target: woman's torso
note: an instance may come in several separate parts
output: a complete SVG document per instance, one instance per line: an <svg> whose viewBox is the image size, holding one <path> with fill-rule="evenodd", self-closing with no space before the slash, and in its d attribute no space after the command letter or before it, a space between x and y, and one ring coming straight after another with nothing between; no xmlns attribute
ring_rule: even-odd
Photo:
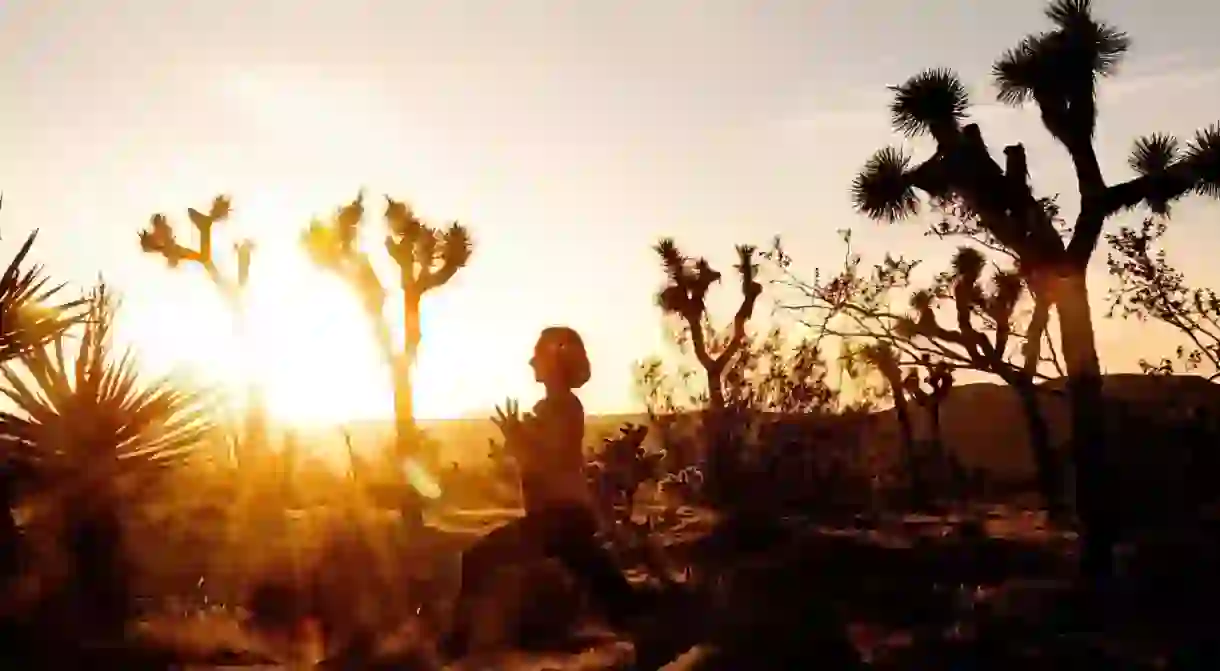
<svg viewBox="0 0 1220 671"><path fill-rule="evenodd" d="M558 506L591 505L591 497L584 473L583 439L584 425L583 406L574 394L553 398L545 398L534 406L534 443L526 447L526 453L521 456L519 463L521 475L523 502L527 513Z"/></svg>

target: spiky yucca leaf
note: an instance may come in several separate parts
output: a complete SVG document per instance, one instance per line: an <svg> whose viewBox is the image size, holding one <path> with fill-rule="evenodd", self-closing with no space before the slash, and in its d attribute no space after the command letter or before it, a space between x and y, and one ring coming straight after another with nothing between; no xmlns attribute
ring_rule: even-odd
<svg viewBox="0 0 1220 671"><path fill-rule="evenodd" d="M1138 138L1135 142L1128 163L1132 170L1142 176L1153 175L1163 173L1179 157L1180 149L1179 141L1172 135L1160 133Z"/></svg>
<svg viewBox="0 0 1220 671"><path fill-rule="evenodd" d="M1020 106L1033 100L1035 90L1040 84L1043 76L1045 55L1039 48L1039 37L1031 36L1023 39L1017 46L1005 51L992 67L992 74L997 87L997 99L1002 103L1014 106Z"/></svg>
<svg viewBox="0 0 1220 671"><path fill-rule="evenodd" d="M86 301L82 299L57 302L65 284L51 285L41 265L23 266L37 236L37 231L33 231L0 276L0 365L43 346L83 320Z"/></svg>
<svg viewBox="0 0 1220 671"><path fill-rule="evenodd" d="M1198 194L1220 199L1220 123L1215 123L1197 132L1185 150L1183 159L1189 168L1195 181L1195 189Z"/></svg>
<svg viewBox="0 0 1220 671"><path fill-rule="evenodd" d="M445 265L459 268L464 267L469 261L473 249L473 245L468 229L455 221L442 234L442 257Z"/></svg>
<svg viewBox="0 0 1220 671"><path fill-rule="evenodd" d="M977 280L981 275L987 261L980 251L972 247L963 246L958 248L951 260L952 269L956 277L970 281Z"/></svg>
<svg viewBox="0 0 1220 671"><path fill-rule="evenodd" d="M734 266L741 276L744 290L749 291L751 286L755 283L758 270L758 265L753 258L757 248L752 245L739 245L735 247L738 257L738 261Z"/></svg>
<svg viewBox="0 0 1220 671"><path fill-rule="evenodd" d="M992 74L998 89L997 97L1000 102L1017 106L1033 100L1058 105L1065 103L1067 97L1078 94L1092 98L1097 77L1113 75L1130 45L1130 39L1125 33L1092 17L1091 1L1086 0L1053 0L1045 12L1055 25L1054 30L1025 38L1015 47L1005 52L993 65ZM1076 104L1085 104L1085 100L1076 100Z"/></svg>
<svg viewBox="0 0 1220 671"><path fill-rule="evenodd" d="M909 137L935 132L934 129L955 127L965 118L969 103L968 91L956 73L948 68L932 68L915 75L900 85L889 88L895 93L890 108L893 128Z"/></svg>
<svg viewBox="0 0 1220 671"><path fill-rule="evenodd" d="M320 267L328 269L335 269L341 264L344 252L337 228L315 218L301 235L301 243L311 261Z"/></svg>
<svg viewBox="0 0 1220 671"><path fill-rule="evenodd" d="M140 378L130 349L115 359L110 343L116 303L103 286L92 294L72 361L65 355L68 339L62 335L45 347L32 350L12 364L0 368L4 380L0 390L16 407L12 412L0 412L0 437L23 446L38 470L51 477L67 473L99 478L147 474L187 457L205 441L213 427L209 417L210 403L206 395L181 388L165 378L145 382Z"/></svg>
<svg viewBox="0 0 1220 671"><path fill-rule="evenodd" d="M653 248L662 262L665 271L669 279L675 283L683 281L686 277L687 273L686 257L679 251L673 238L662 238Z"/></svg>
<svg viewBox="0 0 1220 671"><path fill-rule="evenodd" d="M857 210L872 218L887 221L892 223L918 212L919 201L907 173L911 158L900 149L893 147L886 147L874 154L866 163L859 174L854 178L852 186L852 199Z"/></svg>

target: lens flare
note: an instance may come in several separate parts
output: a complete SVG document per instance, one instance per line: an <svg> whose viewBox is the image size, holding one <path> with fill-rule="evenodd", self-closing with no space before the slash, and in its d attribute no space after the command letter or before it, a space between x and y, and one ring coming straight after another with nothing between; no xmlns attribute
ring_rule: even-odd
<svg viewBox="0 0 1220 671"><path fill-rule="evenodd" d="M442 490L439 482L417 460L410 458L405 458L402 463L402 472L408 483L421 495L429 499L436 499L441 496Z"/></svg>

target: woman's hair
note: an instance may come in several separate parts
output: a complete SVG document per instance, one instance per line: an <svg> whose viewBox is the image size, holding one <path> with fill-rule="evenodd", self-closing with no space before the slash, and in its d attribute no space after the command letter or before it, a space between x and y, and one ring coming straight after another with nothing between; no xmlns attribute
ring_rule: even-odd
<svg viewBox="0 0 1220 671"><path fill-rule="evenodd" d="M535 358L539 364L561 376L564 384L570 389L580 388L589 381L591 374L590 364L582 338L573 328L561 326L543 328L535 347Z"/></svg>

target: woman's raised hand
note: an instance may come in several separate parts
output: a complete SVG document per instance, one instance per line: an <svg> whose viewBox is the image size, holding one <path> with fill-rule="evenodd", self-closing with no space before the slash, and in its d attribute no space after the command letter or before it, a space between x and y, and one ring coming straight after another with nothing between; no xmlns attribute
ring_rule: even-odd
<svg viewBox="0 0 1220 671"><path fill-rule="evenodd" d="M527 412L523 417L520 413L519 404L515 399L507 398L503 408L497 405L495 409L496 413L491 419L500 430L505 440L505 450L511 455L515 455L517 451L528 439L528 434L531 427L533 418L531 414Z"/></svg>

